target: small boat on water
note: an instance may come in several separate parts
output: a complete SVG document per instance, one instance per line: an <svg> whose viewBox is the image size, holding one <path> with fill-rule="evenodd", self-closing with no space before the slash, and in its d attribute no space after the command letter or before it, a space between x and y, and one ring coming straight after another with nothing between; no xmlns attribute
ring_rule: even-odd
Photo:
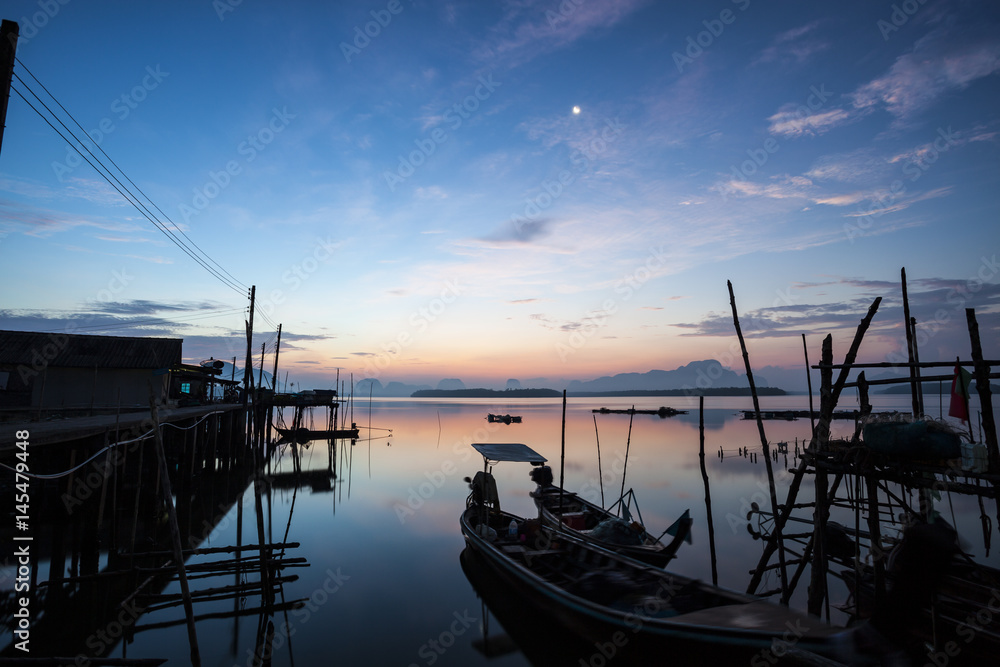
<svg viewBox="0 0 1000 667"><path fill-rule="evenodd" d="M683 542L691 543L691 529L693 521L688 510L663 533L674 538L665 545L658 537L648 534L641 521L634 521L623 497L611 507L621 505L623 517L619 517L613 512L552 484L552 472L548 466L538 466L531 470L531 479L538 485L531 493L542 519L546 524L570 530L579 537L609 549L658 567L664 567L676 554ZM625 497L633 495L631 489Z"/></svg>
<svg viewBox="0 0 1000 667"><path fill-rule="evenodd" d="M501 510L495 482L489 470L489 462L518 461L541 465L546 459L522 444L476 444L472 445L484 456L485 466L470 482L472 490L459 522L468 547L478 555L502 585L532 610L540 611L554 625L594 647L606 648L620 665L669 657L671 661L696 660L749 661L757 657L770 665L791 652L813 652L833 658L845 643L844 630L777 604L694 580L636 561L565 532L557 532L536 519L526 519Z"/></svg>
<svg viewBox="0 0 1000 667"><path fill-rule="evenodd" d="M502 423L506 424L517 423L522 423L522 416L513 416L509 414L501 415L489 413L486 420L490 423Z"/></svg>
<svg viewBox="0 0 1000 667"><path fill-rule="evenodd" d="M284 439L301 443L334 439L359 439L359 430L356 425L352 424L352 428L346 429L315 430L302 427L297 429L285 428L275 428Z"/></svg>

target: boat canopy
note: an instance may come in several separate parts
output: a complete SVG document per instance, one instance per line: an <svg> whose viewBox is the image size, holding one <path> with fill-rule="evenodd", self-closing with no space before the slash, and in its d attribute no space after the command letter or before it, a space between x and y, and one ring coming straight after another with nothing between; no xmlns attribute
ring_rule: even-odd
<svg viewBox="0 0 1000 667"><path fill-rule="evenodd" d="M528 462L534 465L540 465L546 462L546 458L536 452L526 445L519 443L472 443L472 447L488 460L498 462L504 461L511 462Z"/></svg>

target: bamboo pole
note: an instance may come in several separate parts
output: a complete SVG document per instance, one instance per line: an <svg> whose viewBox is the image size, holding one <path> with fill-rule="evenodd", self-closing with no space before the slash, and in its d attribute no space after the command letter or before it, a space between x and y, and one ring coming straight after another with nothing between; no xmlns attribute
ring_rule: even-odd
<svg viewBox="0 0 1000 667"><path fill-rule="evenodd" d="M805 333L803 333L802 338L804 355L806 367L808 393L809 397L810 420L811 426L811 431L815 431L815 422L813 402L813 395L810 370L808 358L808 352Z"/></svg>
<svg viewBox="0 0 1000 667"><path fill-rule="evenodd" d="M832 369L824 368L821 372L821 395L820 422L817 426L818 437L814 434L813 442L816 455L815 491L813 555L810 584L808 593L808 612L816 617L820 616L823 603L827 596L826 581L827 565L825 544L826 522L829 514L827 476L821 457L829 441L829 426L828 415L832 414L835 404L833 400ZM822 352L822 360L826 363L832 363L832 336L828 335L823 341Z"/></svg>
<svg viewBox="0 0 1000 667"><path fill-rule="evenodd" d="M996 424L993 416L992 397L989 384L990 368L983 359L983 355L977 319L974 308L967 308L966 312L972 350L976 388L980 398L981 416L984 439L988 452L990 473L1000 473L1000 448L998 444Z"/></svg>
<svg viewBox="0 0 1000 667"><path fill-rule="evenodd" d="M565 388L563 392L562 409L561 438L560 473L560 481L559 508L560 522L563 512L564 478L565 450L565 433L566 415L567 393Z"/></svg>
<svg viewBox="0 0 1000 667"><path fill-rule="evenodd" d="M916 379L915 369L911 366L915 363L913 346L914 342L908 299L905 267L901 269L901 280L904 315L905 334L907 347L908 359L909 364L911 364L909 377L911 388L911 399L914 419L921 415L919 398L920 394L919 385Z"/></svg>
<svg viewBox="0 0 1000 667"><path fill-rule="evenodd" d="M700 395L699 400L699 455L701 471L705 488L706 517L707 516L713 586L718 584L717 559L716 554L714 528L709 479L706 468L705 457L704 401L704 395Z"/></svg>
<svg viewBox="0 0 1000 667"><path fill-rule="evenodd" d="M731 281L727 281L734 324L740 345L750 388L755 412L757 425L766 467L772 512L776 515L779 511L770 453L761 415L759 401L752 373L747 347L740 326L733 287ZM773 538L778 544L781 589L784 596L788 589L788 585L784 548L782 540L780 527L775 524Z"/></svg>
<svg viewBox="0 0 1000 667"><path fill-rule="evenodd" d="M912 343L913 355L913 365L910 370L915 375L917 386L917 396L919 408L919 414L922 418L926 413L924 403L922 385L920 373L920 365L918 341L916 331L917 319L911 316L910 321L910 326L913 339Z"/></svg>

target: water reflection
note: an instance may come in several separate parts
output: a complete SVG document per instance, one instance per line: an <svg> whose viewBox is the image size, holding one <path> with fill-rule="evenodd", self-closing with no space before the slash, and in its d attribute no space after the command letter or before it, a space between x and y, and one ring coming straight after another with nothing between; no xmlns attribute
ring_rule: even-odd
<svg viewBox="0 0 1000 667"><path fill-rule="evenodd" d="M305 601L262 622L258 613L242 620L233 610L251 610L261 605L253 593L203 603L205 616L197 625L203 665L251 665L264 637L271 636L271 664L501 665L554 664L555 656L537 655L514 624L522 616L499 611L491 620L470 581L458 521L469 488L461 479L482 467L469 442L524 442L553 462L559 462L561 407L558 399L528 399L505 403L481 399L451 401L387 399L372 403L372 426L392 428L392 436L341 442L333 449L322 443L276 449L262 482L259 506L245 476L237 489L215 490L210 502L229 497L221 512L213 514L201 546L223 547L252 541L263 530L267 541L300 544L288 557L300 558L309 566L293 568L297 579L281 582L276 601ZM712 581L699 457L698 399L630 398L569 399L566 427L565 487L594 502L612 502L622 488L637 491L648 530L657 536L686 509L691 508L694 544L684 546L669 567L685 576ZM754 503L768 511L770 503L763 462L729 452L760 449L756 425L738 412L751 406L749 398L706 399L706 465L711 485L720 586L744 591L762 548L747 532L747 515ZM133 637L117 637L106 653L111 657L166 658L173 664L188 664L188 649L184 627L182 610L173 606L149 614ZM528 492L534 487L523 464L499 464L494 471L504 509L526 517L537 513ZM774 465L779 500L784 498L794 460L794 443L809 438L809 420L766 422L767 439L791 443ZM997 553L984 554L977 499L955 495L951 500L959 530L977 561L1000 567ZM593 408L657 410L663 403L689 412L664 419L654 415L598 414L596 434ZM762 409L807 409L807 397L766 397ZM491 636L507 635L523 649L488 659L501 640L484 642L483 626ZM62 628L81 628L81 642L91 631L86 613L65 616ZM879 398L875 408L908 409L908 398ZM489 413L521 415L522 423L488 423ZM204 581L205 586L237 586L236 573ZM834 435L849 435L854 423L837 421L833 424ZM845 600L848 592L831 580L833 604ZM799 586L790 604L805 609L805 586ZM189 566L210 562L208 555L191 556ZM166 596L180 593L174 580L161 591ZM811 501L811 485L805 484L799 502ZM852 514L833 519L853 527ZM847 618L833 607L833 622ZM101 564L108 560L107 547L102 545ZM762 587L775 588L776 576ZM539 617L528 628L545 624ZM47 573L47 559L38 568Z"/></svg>

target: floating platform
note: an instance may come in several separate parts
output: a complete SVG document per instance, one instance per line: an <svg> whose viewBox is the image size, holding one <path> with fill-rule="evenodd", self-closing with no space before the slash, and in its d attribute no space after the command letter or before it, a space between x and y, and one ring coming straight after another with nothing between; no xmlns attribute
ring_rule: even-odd
<svg viewBox="0 0 1000 667"><path fill-rule="evenodd" d="M349 429L330 429L316 430L304 428L292 429L275 427L279 434L285 439L301 443L312 441L318 441L334 439L359 439L359 429L354 425Z"/></svg>
<svg viewBox="0 0 1000 667"><path fill-rule="evenodd" d="M593 413L608 414L647 414L658 415L660 418L682 414L687 414L688 410L678 410L671 407L661 407L655 410L633 409L635 408L625 409L611 409L604 407L592 410Z"/></svg>

